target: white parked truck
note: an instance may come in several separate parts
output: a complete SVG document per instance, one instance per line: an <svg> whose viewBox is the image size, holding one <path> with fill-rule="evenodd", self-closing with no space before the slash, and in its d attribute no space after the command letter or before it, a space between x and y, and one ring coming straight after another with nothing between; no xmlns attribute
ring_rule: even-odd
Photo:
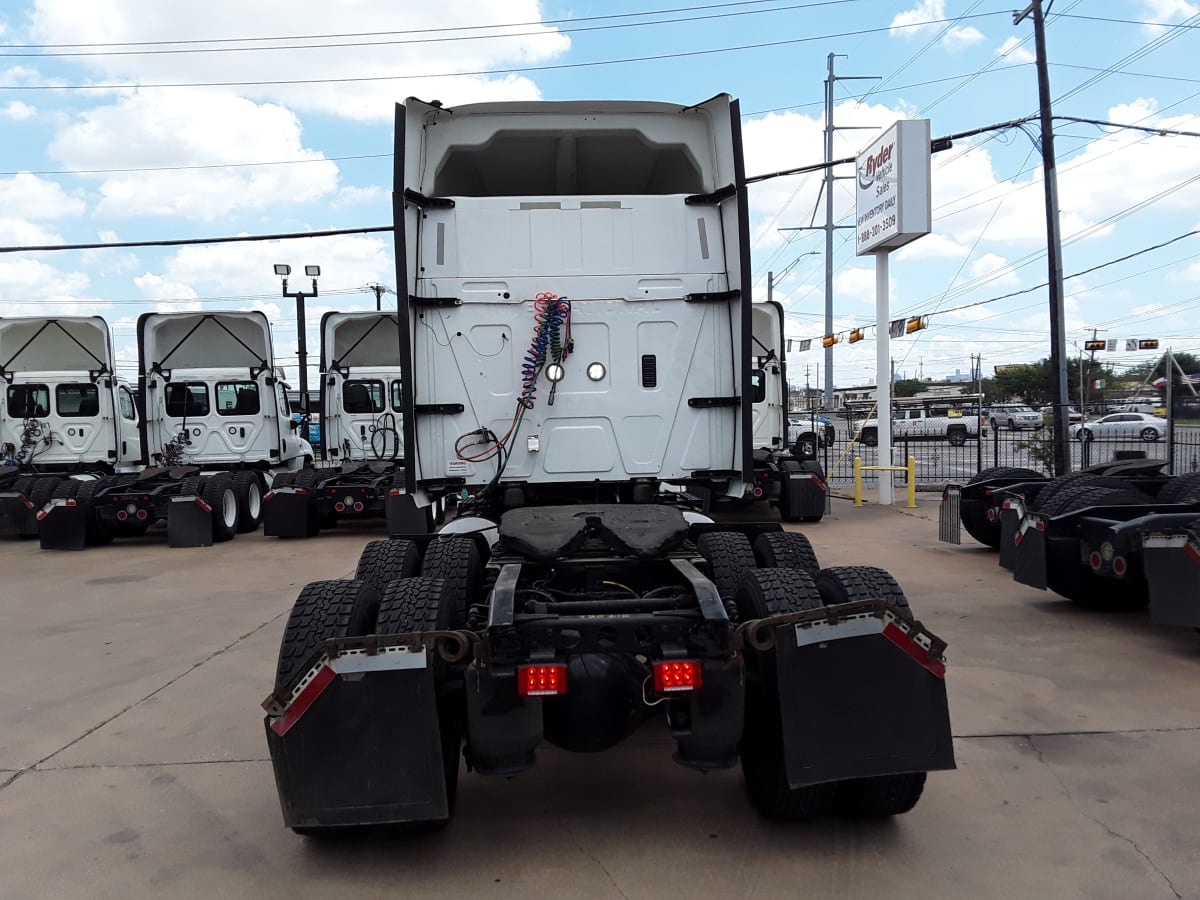
<svg viewBox="0 0 1200 900"><path fill-rule="evenodd" d="M399 508L410 509L402 495L404 470L402 392L397 314L371 311L325 313L321 325L321 446L323 465L277 477L264 505L264 533L270 536L305 537L342 519L382 517Z"/></svg>
<svg viewBox="0 0 1200 900"><path fill-rule="evenodd" d="M312 448L297 435L287 407L284 384L276 372L269 323L260 311L224 311L220 312L146 313L138 319L139 391L142 400L141 457L148 466L135 474L111 476L89 490L86 511L79 502L50 509L41 524L42 546L54 549L79 549L87 543L103 543L115 534L143 532L157 521L166 519L169 542L174 546L198 546L231 539L238 532L255 531L261 519L263 497L275 475L312 465Z"/></svg>
<svg viewBox="0 0 1200 900"><path fill-rule="evenodd" d="M978 405L973 406L968 405L973 397L961 400L949 399L918 401L895 401L893 407L892 437L896 441L912 440L917 441L946 440L951 446L963 446L970 440L977 440L987 435L986 419L978 414ZM876 446L878 442L878 421L871 417L863 425L861 431L861 442L866 446Z"/></svg>
<svg viewBox="0 0 1200 900"><path fill-rule="evenodd" d="M457 495L457 515L439 529L369 543L352 579L313 582L300 592L284 632L265 726L285 823L311 836L379 822L434 828L450 818L464 752L475 774L510 777L533 769L543 741L577 753L604 750L651 723L673 736L675 762L701 772L740 765L752 804L771 819L894 815L916 805L929 770L953 767L941 642L916 620L895 579L878 568L820 566L805 536L774 523L721 524L682 503L694 485L739 497L753 478L751 317L748 212L738 103L722 94L693 106L645 102L511 102L444 108L410 99L397 113L394 204L406 490L416 503Z"/></svg>
<svg viewBox="0 0 1200 900"><path fill-rule="evenodd" d="M141 442L134 394L129 383L115 374L111 336L106 321L99 317L0 317L0 385L4 393L0 414L0 536L37 536L37 516L67 478L97 477L133 470L141 461Z"/></svg>

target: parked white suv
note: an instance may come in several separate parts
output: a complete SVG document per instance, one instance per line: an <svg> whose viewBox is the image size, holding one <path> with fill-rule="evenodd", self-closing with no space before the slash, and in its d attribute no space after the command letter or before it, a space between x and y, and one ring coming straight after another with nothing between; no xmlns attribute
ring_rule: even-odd
<svg viewBox="0 0 1200 900"><path fill-rule="evenodd" d="M998 430L1003 427L1013 430L1031 429L1038 430L1044 427L1045 423L1042 414L1025 404L1016 403L996 404L989 408L989 420L992 428Z"/></svg>

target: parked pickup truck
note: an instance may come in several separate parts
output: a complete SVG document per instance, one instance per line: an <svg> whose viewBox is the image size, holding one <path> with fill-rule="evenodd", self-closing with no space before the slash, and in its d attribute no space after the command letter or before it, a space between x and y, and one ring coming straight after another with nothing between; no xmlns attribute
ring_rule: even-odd
<svg viewBox="0 0 1200 900"><path fill-rule="evenodd" d="M987 434L986 420L975 413L944 405L940 406L898 406L893 409L893 421L892 430L893 440L945 440L954 446L962 446L970 439L978 439ZM878 421L872 417L862 425L860 440L866 446L876 446L878 442Z"/></svg>

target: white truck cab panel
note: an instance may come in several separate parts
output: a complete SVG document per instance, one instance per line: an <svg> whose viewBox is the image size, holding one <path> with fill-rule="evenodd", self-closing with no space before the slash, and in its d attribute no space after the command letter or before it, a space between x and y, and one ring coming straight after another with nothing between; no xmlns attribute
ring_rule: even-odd
<svg viewBox="0 0 1200 900"><path fill-rule="evenodd" d="M16 317L0 319L0 384L3 390L0 406L0 455L23 464L36 465L44 469L107 467L118 469L135 464L141 458L137 411L129 383L114 374L111 338L107 324L101 317Z"/></svg>
<svg viewBox="0 0 1200 900"><path fill-rule="evenodd" d="M395 461L403 458L403 421L401 371L397 320L395 313L365 312L329 312L322 319L322 444L330 461Z"/></svg>

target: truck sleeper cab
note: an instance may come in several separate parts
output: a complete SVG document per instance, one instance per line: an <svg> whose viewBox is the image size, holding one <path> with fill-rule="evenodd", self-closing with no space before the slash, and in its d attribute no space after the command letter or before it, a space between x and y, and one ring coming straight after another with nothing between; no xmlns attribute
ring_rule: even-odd
<svg viewBox="0 0 1200 900"><path fill-rule="evenodd" d="M665 725L676 743L675 761L701 771L741 764L753 803L767 816L892 815L913 808L930 769L953 767L941 643L911 617L898 586L878 569L856 587L847 573L820 569L808 540L773 523L722 526L690 507L687 491L698 486L737 498L753 480L751 314L746 193L737 102L721 95L696 106L638 102L500 103L446 109L411 99L398 109L395 200L406 495L421 506L454 495L458 514L435 533L415 531L368 544L351 579L310 583L299 593L286 629L264 724L286 824L305 835L388 821L435 827L450 818L463 748L475 772L509 777L533 768L542 742L582 753L612 747L644 723Z"/></svg>
<svg viewBox="0 0 1200 900"><path fill-rule="evenodd" d="M37 516L65 477L126 471L139 462L141 449L137 408L128 382L115 374L108 324L101 317L17 317L0 319L0 517L0 535L37 536Z"/></svg>

